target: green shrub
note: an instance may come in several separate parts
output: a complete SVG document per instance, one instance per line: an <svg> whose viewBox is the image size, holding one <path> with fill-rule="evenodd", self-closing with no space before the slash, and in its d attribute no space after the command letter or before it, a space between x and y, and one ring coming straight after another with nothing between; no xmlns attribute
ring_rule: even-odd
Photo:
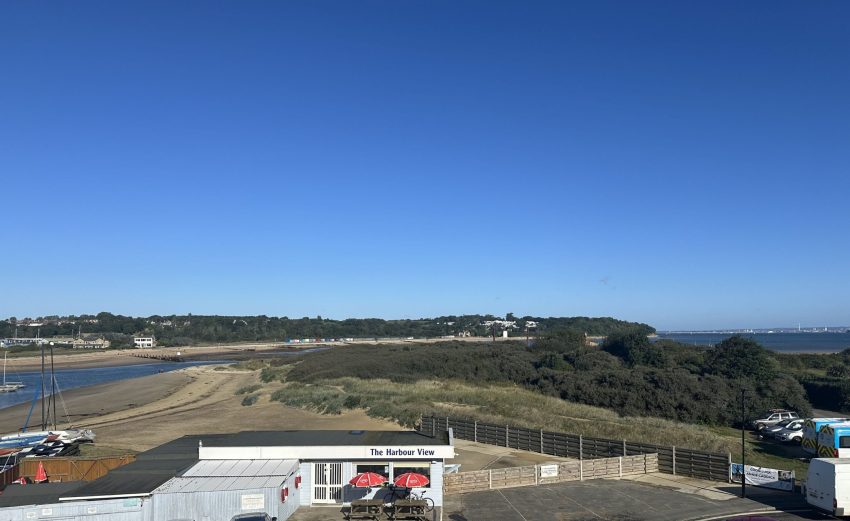
<svg viewBox="0 0 850 521"><path fill-rule="evenodd" d="M245 396L241 402L242 407L243 406L250 406L254 404L258 401L259 397L259 395L255 394L250 394L252 395Z"/></svg>
<svg viewBox="0 0 850 521"><path fill-rule="evenodd" d="M248 394L253 393L261 389L263 385L257 384L252 385L244 386L238 389L235 393L237 395Z"/></svg>
<svg viewBox="0 0 850 521"><path fill-rule="evenodd" d="M231 369L247 371L253 371L258 370L263 368L267 365L264 360L255 359L251 359L235 363L231 365Z"/></svg>

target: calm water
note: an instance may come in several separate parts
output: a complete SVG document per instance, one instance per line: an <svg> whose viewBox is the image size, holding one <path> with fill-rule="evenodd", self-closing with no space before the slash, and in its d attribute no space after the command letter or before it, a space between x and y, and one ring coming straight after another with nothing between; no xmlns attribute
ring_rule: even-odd
<svg viewBox="0 0 850 521"><path fill-rule="evenodd" d="M753 334L741 334L741 336L752 339L767 348L779 352L839 352L850 347L850 333L755 333ZM671 334L658 334L659 338L670 339L684 343L702 345L716 344L733 335L729 334L699 333L675 333Z"/></svg>
<svg viewBox="0 0 850 521"><path fill-rule="evenodd" d="M120 380L139 377L186 368L193 366L219 363L220 362L170 362L100 368L78 369L62 369L56 371L56 380L61 391ZM11 370L7 372L7 381L21 381L27 386L13 393L0 393L0 408L4 408L21 403L32 401L36 392L40 392L41 382L41 372L23 372L17 373ZM45 383L49 395L50 378L48 373ZM7 426L1 426L0 431L5 432Z"/></svg>

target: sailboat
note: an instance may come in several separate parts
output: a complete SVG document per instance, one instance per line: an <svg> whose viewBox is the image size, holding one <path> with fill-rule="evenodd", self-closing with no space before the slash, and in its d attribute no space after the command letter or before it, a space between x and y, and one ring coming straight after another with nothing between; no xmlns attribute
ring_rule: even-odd
<svg viewBox="0 0 850 521"><path fill-rule="evenodd" d="M6 368L7 356L8 352L4 352L3 378L3 382L0 386L0 393L16 392L18 390L26 386L24 383L19 381L15 382L6 382Z"/></svg>
<svg viewBox="0 0 850 521"><path fill-rule="evenodd" d="M5 452L17 457L32 449L47 443L60 442L67 444L94 442L95 434L91 429L78 429L56 430L56 422L57 418L55 408L56 377L53 367L53 355L51 342L50 387L45 387L45 356L43 343L41 351L42 373L41 390L37 387L30 409L21 432L4 435L0 435L0 456ZM30 417L40 396L42 406L41 431L27 431ZM4 385L17 385L24 388L24 383L18 382L5 384L5 361L4 363ZM51 417L50 410L50 404L54 405L52 417L54 430L49 429ZM46 394L49 389L50 395Z"/></svg>

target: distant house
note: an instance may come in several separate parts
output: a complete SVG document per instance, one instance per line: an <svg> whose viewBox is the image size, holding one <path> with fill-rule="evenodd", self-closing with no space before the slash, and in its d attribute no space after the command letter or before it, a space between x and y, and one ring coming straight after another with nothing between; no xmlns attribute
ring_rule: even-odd
<svg viewBox="0 0 850 521"><path fill-rule="evenodd" d="M152 348L156 346L155 337L134 337L133 341L134 347L139 348Z"/></svg>

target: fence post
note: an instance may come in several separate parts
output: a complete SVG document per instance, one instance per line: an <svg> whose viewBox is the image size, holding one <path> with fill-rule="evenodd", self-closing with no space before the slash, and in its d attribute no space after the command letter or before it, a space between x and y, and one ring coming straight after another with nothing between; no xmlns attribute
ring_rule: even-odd
<svg viewBox="0 0 850 521"><path fill-rule="evenodd" d="M432 416L431 418L432 432L432 437L435 437L436 435L436 417Z"/></svg>
<svg viewBox="0 0 850 521"><path fill-rule="evenodd" d="M582 460L583 460L583 436L581 435L579 435L579 459Z"/></svg>
<svg viewBox="0 0 850 521"><path fill-rule="evenodd" d="M477 423L478 423L476 419L474 422L474 442L478 443L477 442Z"/></svg>
<svg viewBox="0 0 850 521"><path fill-rule="evenodd" d="M732 483L731 478L731 466L732 462L731 453L727 453L728 460L727 467L729 469L727 472L727 481L728 483Z"/></svg>
<svg viewBox="0 0 850 521"><path fill-rule="evenodd" d="M534 466L535 472L535 485L536 487L539 483L538 476L538 465L536 465Z"/></svg>
<svg viewBox="0 0 850 521"><path fill-rule="evenodd" d="M619 478L621 478L622 480L623 472L623 457L619 457L618 459L619 467Z"/></svg>
<svg viewBox="0 0 850 521"><path fill-rule="evenodd" d="M672 473L675 477L676 473L676 447L672 445Z"/></svg>
<svg viewBox="0 0 850 521"><path fill-rule="evenodd" d="M506 438L505 443L505 447L508 448L509 448L509 425L506 425L505 434Z"/></svg>
<svg viewBox="0 0 850 521"><path fill-rule="evenodd" d="M623 451L622 455L625 456L627 456L627 444L626 440L623 440Z"/></svg>
<svg viewBox="0 0 850 521"><path fill-rule="evenodd" d="M583 461L584 460L580 459L580 481L583 481Z"/></svg>
<svg viewBox="0 0 850 521"><path fill-rule="evenodd" d="M449 429L449 420L450 420L448 416L447 415L445 419L446 421L446 431L450 430Z"/></svg>
<svg viewBox="0 0 850 521"><path fill-rule="evenodd" d="M540 429L540 453L543 454L544 452L544 440L543 429Z"/></svg>
<svg viewBox="0 0 850 521"><path fill-rule="evenodd" d="M489 469L489 489L492 489L492 469Z"/></svg>

